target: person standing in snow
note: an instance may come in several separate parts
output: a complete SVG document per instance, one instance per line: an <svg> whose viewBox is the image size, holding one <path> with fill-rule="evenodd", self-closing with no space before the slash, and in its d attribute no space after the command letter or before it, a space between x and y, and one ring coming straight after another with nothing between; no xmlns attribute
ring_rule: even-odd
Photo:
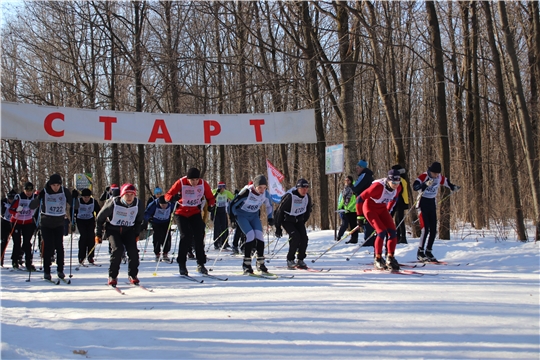
<svg viewBox="0 0 540 360"><path fill-rule="evenodd" d="M257 270L263 272L269 272L264 263L265 259L264 254L264 239L259 211L263 204L266 206L266 212L269 226L274 226L273 210L269 193L266 191L267 185L267 178L263 175L257 175L252 184L243 188L231 203L230 207L231 213L236 222L246 237L246 242L244 246L244 252L243 269L245 273L253 273L253 269L251 263L251 255L252 249L256 249L257 253L257 260L256 262Z"/></svg>
<svg viewBox="0 0 540 360"><path fill-rule="evenodd" d="M338 232L336 240L340 240L343 235L347 229L352 230L356 225L356 197L351 186L353 181L352 175L351 177L350 175L345 178L344 183L344 188L341 193L339 197L338 210L342 210L345 212L340 214L343 220L342 224ZM354 232L351 236L349 243L358 243L358 232Z"/></svg>
<svg viewBox="0 0 540 360"><path fill-rule="evenodd" d="M139 257L137 246L138 237L144 218L144 203L136 197L136 190L133 184L127 183L122 185L120 192L120 196L109 199L104 205L98 214L96 219L95 238L95 244L101 244L103 236L103 227L105 224L105 230L107 234L112 252L110 258L108 285L113 286L117 286L117 279L124 250L125 249L129 258L128 265L128 278L130 283L136 285L140 282L136 275L138 275Z"/></svg>
<svg viewBox="0 0 540 360"><path fill-rule="evenodd" d="M292 269L299 268L304 269L308 269L304 261L308 244L308 238L305 224L309 219L312 209L312 203L311 198L308 192L310 186L306 179L301 178L297 181L296 186L288 191L284 194L276 211L275 219L276 237L281 239L282 235L282 226L290 236L289 245L289 251L287 255L287 268ZM294 261L297 254L297 262Z"/></svg>
<svg viewBox="0 0 540 360"><path fill-rule="evenodd" d="M400 269L399 265L394 256L397 240L396 226L390 214L402 189L401 184L401 179L399 171L393 169L388 172L388 177L374 181L370 187L360 194L357 200L356 207L359 225L363 221L360 217L364 217L374 228L376 232L375 245L374 243L375 252L374 267L381 270L388 269L395 271ZM384 241L387 237L387 245L388 255L385 263L382 257L382 252Z"/></svg>
<svg viewBox="0 0 540 360"><path fill-rule="evenodd" d="M79 208L75 213L77 226L80 236L78 244L78 259L80 264L83 264L84 260L87 259L89 263L94 264L94 249L95 245L94 234L96 214L100 213L101 207L97 201L97 200L92 197L92 190L86 188L81 191L81 198L79 198Z"/></svg>
<svg viewBox="0 0 540 360"><path fill-rule="evenodd" d="M180 232L180 240L177 261L179 265L179 271L181 275L188 275L186 263L186 257L193 244L195 248L197 263L197 272L204 274L208 274L208 270L205 268L206 256L204 249L205 228L206 226L201 214L201 210L204 205L202 202L203 197L210 207L214 206L215 200L211 188L207 182L201 178L200 170L196 168L190 168L185 176L176 181L165 195L165 201L177 201L175 215L175 220Z"/></svg>
<svg viewBox="0 0 540 360"><path fill-rule="evenodd" d="M163 192L161 188L159 187L155 187L153 195L149 197L147 201L146 206L147 207L153 202L159 199L159 197L163 195Z"/></svg>
<svg viewBox="0 0 540 360"><path fill-rule="evenodd" d="M159 198L151 202L146 208L144 217L145 223L151 223L154 231L153 236L153 241L155 260L159 262L160 258L164 261L169 261L168 254L171 247L171 232L170 228L171 218L174 210L174 206L172 202L167 202L162 194Z"/></svg>
<svg viewBox="0 0 540 360"><path fill-rule="evenodd" d="M56 250L57 275L61 279L65 279L64 268L64 248L63 244L64 228L64 219L72 205L72 195L67 188L62 186L62 177L58 174L53 174L50 177L44 189L40 191L38 196L31 201L29 206L31 210L40 207L40 226L43 242L43 259L44 279L51 280L51 260ZM74 208L79 206L77 201Z"/></svg>
<svg viewBox="0 0 540 360"><path fill-rule="evenodd" d="M405 209L408 209L409 205L408 182L402 177L407 172L402 166L398 164L393 166L392 169L399 171L402 176L401 178L402 191L395 206L393 211L393 215L396 226L399 224L401 225L397 228L398 244L407 244L406 235L406 230L404 220L403 222Z"/></svg>
<svg viewBox="0 0 540 360"><path fill-rule="evenodd" d="M111 184L108 188L107 186L105 190L102 194L99 199L101 201L105 201L113 197L119 196L120 194L120 189L117 184Z"/></svg>
<svg viewBox="0 0 540 360"><path fill-rule="evenodd" d="M440 162L433 162L426 172L419 175L413 184L413 190L422 192L420 200L417 206L419 210L419 219L421 228L421 232L417 256L417 260L422 261L437 262L437 259L432 255L432 250L437 230L437 226L436 197L441 185L446 187L453 191L458 191L460 187L451 183L449 179L441 175L442 168Z"/></svg>
<svg viewBox="0 0 540 360"><path fill-rule="evenodd" d="M216 207L209 209L211 218L214 224L214 230L213 234L214 242L214 247L217 251L222 247L226 248L229 247L226 243L228 238L228 231L227 233L228 225L227 210L229 203L235 196L230 191L226 189L226 184L223 182L219 182L217 189L212 190L216 201Z"/></svg>
<svg viewBox="0 0 540 360"><path fill-rule="evenodd" d="M372 170L368 168L368 164L367 161L362 159L357 163L356 168L357 173L358 177L354 183L352 188L357 200L362 192L366 190L373 183L374 179ZM374 230L372 225L366 221L356 223L363 229L365 242L364 242L363 246L369 247L370 246L374 246L374 240L372 235ZM345 243L354 243L353 233L350 240ZM359 237L357 235L356 239ZM353 228L352 224L350 224Z"/></svg>
<svg viewBox="0 0 540 360"><path fill-rule="evenodd" d="M31 241L36 229L36 226L34 218L35 209L30 209L29 205L31 202L37 195L34 194L34 186L31 182L27 182L22 193L16 195L14 200L9 210L12 215L11 219L12 225L15 228L12 235L13 241L13 258L18 260L22 255L23 252L25 256L25 266L27 271L36 271L35 266L32 264L33 258L32 246ZM19 267L15 260L12 266ZM21 245L21 236L22 238L22 248Z"/></svg>
<svg viewBox="0 0 540 360"><path fill-rule="evenodd" d="M1 266L5 265L4 264L4 257L8 242L11 233L12 227L11 221L12 215L9 210L14 200L17 193L16 191L12 189L9 192L6 197L2 199L1 204L2 202L1 225ZM17 264L18 268L18 258L15 258L13 265ZM13 250L12 255L13 256Z"/></svg>

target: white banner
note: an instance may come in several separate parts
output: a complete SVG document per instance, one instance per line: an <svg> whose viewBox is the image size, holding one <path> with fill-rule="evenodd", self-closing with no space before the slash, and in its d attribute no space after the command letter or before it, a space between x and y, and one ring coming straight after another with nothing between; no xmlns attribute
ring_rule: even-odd
<svg viewBox="0 0 540 360"><path fill-rule="evenodd" d="M266 160L267 165L268 181L268 190L273 201L279 203L281 199L285 192L281 183L284 179L284 175L271 164L269 160Z"/></svg>
<svg viewBox="0 0 540 360"><path fill-rule="evenodd" d="M224 115L220 114L200 115L141 113L42 106L39 105L1 102L1 139L12 139L32 141L55 142L158 144L183 145L235 145L297 143L316 143L314 109L298 111L262 114L240 114Z"/></svg>

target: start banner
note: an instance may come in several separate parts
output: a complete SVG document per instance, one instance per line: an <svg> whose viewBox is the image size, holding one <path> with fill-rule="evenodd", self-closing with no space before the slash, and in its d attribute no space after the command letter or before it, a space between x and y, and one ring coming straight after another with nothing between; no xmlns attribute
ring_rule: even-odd
<svg viewBox="0 0 540 360"><path fill-rule="evenodd" d="M1 138L30 141L81 143L121 143L144 144L197 145L240 145L294 143L316 143L314 109L289 112L254 114L237 114L227 115L219 114L201 115L142 113L56 107L6 102L1 102Z"/></svg>

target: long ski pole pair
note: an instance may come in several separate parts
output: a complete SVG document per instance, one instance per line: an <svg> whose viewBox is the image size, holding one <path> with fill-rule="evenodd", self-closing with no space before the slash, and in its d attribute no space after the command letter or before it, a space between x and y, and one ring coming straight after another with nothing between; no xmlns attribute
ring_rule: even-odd
<svg viewBox="0 0 540 360"><path fill-rule="evenodd" d="M232 231L232 229L227 228L227 230L230 230L226 239L222 245L219 252L214 260L213 264L212 265L208 270L211 271L213 271L213 269L216 263L217 262L222 251L224 249L228 242L230 235Z"/></svg>
<svg viewBox="0 0 540 360"><path fill-rule="evenodd" d="M268 259L265 261L268 263L285 247L290 241L292 238L293 237L289 237L285 243L279 248L277 252L274 252L272 256Z"/></svg>
<svg viewBox="0 0 540 360"><path fill-rule="evenodd" d="M229 227L227 227L227 228L223 230L221 234L209 244L207 249L206 250L207 253L210 249L213 244L215 247L216 241L217 241L221 238L223 234L225 234L226 231L229 231ZM227 244L228 238L227 236L227 241L224 242L224 244Z"/></svg>
<svg viewBox="0 0 540 360"><path fill-rule="evenodd" d="M355 232L359 230L360 226L358 224L356 227L344 235L340 240L336 242L315 259L311 260L312 263L314 263L329 251L333 248L339 244Z"/></svg>

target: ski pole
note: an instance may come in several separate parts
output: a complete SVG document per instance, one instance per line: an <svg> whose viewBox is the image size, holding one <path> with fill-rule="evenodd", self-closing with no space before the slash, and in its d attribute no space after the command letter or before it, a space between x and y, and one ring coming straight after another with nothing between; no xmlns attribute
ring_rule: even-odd
<svg viewBox="0 0 540 360"><path fill-rule="evenodd" d="M170 264L172 264L174 260L174 256L177 246L178 243L179 233L180 232L178 227L177 225L176 234L175 245L173 251L171 255L172 255L171 257Z"/></svg>
<svg viewBox="0 0 540 360"><path fill-rule="evenodd" d="M376 234L376 231L373 231L371 235L360 244L357 247L354 251L350 256L346 258L346 261L349 261L359 250L362 246Z"/></svg>
<svg viewBox="0 0 540 360"><path fill-rule="evenodd" d="M84 264L88 259L90 255L94 250L97 244L94 244L93 248L91 249L81 263L82 264ZM77 272L80 268L80 266L78 266L74 268Z"/></svg>
<svg viewBox="0 0 540 360"><path fill-rule="evenodd" d="M35 251L36 236L38 231L38 227L36 227L36 231L35 229L33 236L32 251L32 258ZM30 282L30 279L32 271L29 270L29 276L26 282ZM27 271L28 269L28 264L27 266ZM39 223L39 220L38 221Z"/></svg>
<svg viewBox="0 0 540 360"><path fill-rule="evenodd" d="M142 258L141 256L141 261L145 260L144 259L144 255L146 254L146 251L149 239L150 228L149 224L147 227L147 231L146 240L144 248Z"/></svg>
<svg viewBox="0 0 540 360"><path fill-rule="evenodd" d="M76 198L73 198L71 213L71 229L70 248L70 271L69 278L71 278L73 277L72 272L72 258L73 240L73 234L75 227L75 216L74 212L75 208L75 204Z"/></svg>
<svg viewBox="0 0 540 360"><path fill-rule="evenodd" d="M272 257L271 257L265 261L268 263L282 250L280 249L282 249L289 243L292 238L293 237L289 237L287 241L279 248L277 252L273 253Z"/></svg>
<svg viewBox="0 0 540 360"><path fill-rule="evenodd" d="M313 263L314 263L334 247L336 246L351 235L352 234L357 231L360 227L358 224L357 226L345 235L338 241L336 242L329 248L320 255L315 259L311 260L312 262Z"/></svg>
<svg viewBox="0 0 540 360"><path fill-rule="evenodd" d="M206 250L207 253L210 249L213 243L215 246L216 241L219 240L224 233L230 229L228 227L215 239L214 240L212 243L211 241L207 249Z"/></svg>
<svg viewBox="0 0 540 360"><path fill-rule="evenodd" d="M4 262L5 253L9 244L9 242L15 229L17 223L17 219L15 219L15 221L10 233L7 240L6 245L4 249L2 254L1 259L2 265Z"/></svg>
<svg viewBox="0 0 540 360"><path fill-rule="evenodd" d="M213 268L218 260L219 257L222 251L225 247L225 246L228 242L228 239L230 235L230 230L226 240L222 245L218 254L214 260L213 264L212 265L208 270L211 271L213 271ZM226 229L229 230L229 228Z"/></svg>

